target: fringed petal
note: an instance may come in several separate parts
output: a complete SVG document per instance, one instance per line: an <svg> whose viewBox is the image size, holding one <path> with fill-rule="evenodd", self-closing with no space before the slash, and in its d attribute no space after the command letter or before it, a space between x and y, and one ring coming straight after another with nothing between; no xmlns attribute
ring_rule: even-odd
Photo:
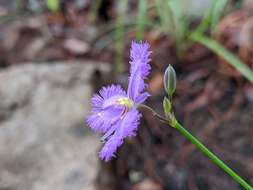
<svg viewBox="0 0 253 190"><path fill-rule="evenodd" d="M103 160L106 161L110 161L112 157L116 156L115 155L115 153L118 147L122 145L123 141L122 137L116 134L113 135L108 139L99 153L99 157Z"/></svg>
<svg viewBox="0 0 253 190"><path fill-rule="evenodd" d="M141 114L136 108L131 108L133 109L129 110L123 119L120 124L120 127L117 129L118 135L122 137L123 138L135 136L136 134L137 129L140 122Z"/></svg>
<svg viewBox="0 0 253 190"><path fill-rule="evenodd" d="M126 97L126 94L119 85L112 85L107 87L103 87L99 92L99 93L94 95L91 101L92 103L92 109L91 113L92 114L87 117L87 122L88 126L95 131L103 133L106 133L114 123L118 121L124 108L123 106L117 104L116 102L119 98L123 98Z"/></svg>
<svg viewBox="0 0 253 190"><path fill-rule="evenodd" d="M141 94L136 98L135 102L136 104L140 104L144 102L150 95L148 92L145 92Z"/></svg>
<svg viewBox="0 0 253 190"><path fill-rule="evenodd" d="M103 160L107 161L111 160L112 157L114 157L118 147L122 145L124 138L129 137L135 136L136 134L137 127L138 127L141 115L135 108L133 108L125 114L123 118L113 126L110 128L114 130L109 130L102 139L108 139L105 143L102 149L99 154L100 158Z"/></svg>
<svg viewBox="0 0 253 190"><path fill-rule="evenodd" d="M144 42L140 43L132 42L132 44L130 54L131 59L130 64L131 64L129 82L128 91L127 93L129 97L135 101L138 96L143 92L146 86L145 82L144 81L150 72L151 66L149 65L150 59L149 57L151 53L149 50L150 47L148 43Z"/></svg>
<svg viewBox="0 0 253 190"><path fill-rule="evenodd" d="M92 114L87 117L87 122L88 126L96 132L105 133L107 132L114 123L118 121L123 110L123 108L117 107L113 107L112 105L112 107L105 109L93 109L91 113Z"/></svg>

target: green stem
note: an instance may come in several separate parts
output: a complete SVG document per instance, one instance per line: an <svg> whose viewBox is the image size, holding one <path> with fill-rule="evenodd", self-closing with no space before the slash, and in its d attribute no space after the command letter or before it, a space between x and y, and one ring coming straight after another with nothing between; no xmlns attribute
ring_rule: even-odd
<svg viewBox="0 0 253 190"><path fill-rule="evenodd" d="M185 137L189 140L205 155L210 159L218 166L222 169L228 174L237 182L246 190L253 190L253 188L243 179L238 175L221 160L207 148L196 138L187 131L180 123L176 122L174 126L171 127L174 127Z"/></svg>
<svg viewBox="0 0 253 190"><path fill-rule="evenodd" d="M150 107L143 104L141 104L137 106L139 107L137 108L142 108L151 111L153 114L153 116L156 116L159 120L176 129L185 137L192 143L206 156L215 164L223 170L229 175L237 182L246 190L253 190L253 189L250 184L249 184L236 173L221 160L204 145L196 138L183 127L176 119L173 114L167 119L160 115Z"/></svg>
<svg viewBox="0 0 253 190"><path fill-rule="evenodd" d="M168 123L168 120L164 118L164 117L159 114L154 110L150 107L145 105L146 104L139 104L137 108L142 109L142 108L147 110L151 112L152 113L154 117L156 117L162 122L166 124Z"/></svg>

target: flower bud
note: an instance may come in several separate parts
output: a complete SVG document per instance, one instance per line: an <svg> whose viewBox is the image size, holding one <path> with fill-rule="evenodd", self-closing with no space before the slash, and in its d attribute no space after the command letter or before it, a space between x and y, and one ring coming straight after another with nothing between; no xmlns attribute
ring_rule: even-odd
<svg viewBox="0 0 253 190"><path fill-rule="evenodd" d="M166 97L164 97L163 102L163 106L164 112L166 116L170 113L171 113L172 110L172 106L170 100Z"/></svg>
<svg viewBox="0 0 253 190"><path fill-rule="evenodd" d="M169 97L171 97L173 94L176 88L176 73L174 69L171 65L169 65L166 70L164 76L164 86L165 90Z"/></svg>

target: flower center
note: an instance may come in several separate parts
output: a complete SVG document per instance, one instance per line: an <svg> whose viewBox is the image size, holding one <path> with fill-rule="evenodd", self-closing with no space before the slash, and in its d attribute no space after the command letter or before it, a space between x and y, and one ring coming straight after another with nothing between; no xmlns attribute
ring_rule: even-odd
<svg viewBox="0 0 253 190"><path fill-rule="evenodd" d="M128 108L132 108L134 103L133 102L131 99L125 97L117 99L116 103L117 101L117 104L125 106Z"/></svg>

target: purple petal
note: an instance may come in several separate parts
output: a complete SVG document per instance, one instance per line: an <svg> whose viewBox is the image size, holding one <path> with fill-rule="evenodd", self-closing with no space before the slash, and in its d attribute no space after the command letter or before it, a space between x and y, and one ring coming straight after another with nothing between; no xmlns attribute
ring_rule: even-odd
<svg viewBox="0 0 253 190"><path fill-rule="evenodd" d="M136 108L131 108L133 109L129 110L123 119L120 124L120 126L117 130L118 135L122 137L123 138L135 136L136 134L137 129L140 122L140 119L142 115L138 112Z"/></svg>
<svg viewBox="0 0 253 190"><path fill-rule="evenodd" d="M103 160L107 161L111 160L112 157L114 157L118 147L122 145L124 138L129 137L135 136L136 135L136 131L138 127L141 114L134 108L127 112L126 114L123 118L123 119L118 122L113 126L110 128L114 130L112 130L108 131L103 138L104 139L108 138L107 142L105 144L99 154L99 157Z"/></svg>
<svg viewBox="0 0 253 190"><path fill-rule="evenodd" d="M111 127L114 124L118 121L123 111L124 107L116 104L116 102L119 98L126 97L126 94L119 85L112 85L107 87L103 87L99 92L99 94L95 94L92 99L92 109L91 113L92 114L87 117L87 125L95 131L103 133L107 132Z"/></svg>
<svg viewBox="0 0 253 190"><path fill-rule="evenodd" d="M99 153L99 156L102 160L107 161L111 160L111 158L115 156L115 153L118 147L122 145L123 141L123 140L119 135L118 137L115 133L105 144L102 149Z"/></svg>
<svg viewBox="0 0 253 190"><path fill-rule="evenodd" d="M142 42L138 43L133 41L131 45L130 55L131 61L131 62L135 62L139 61L143 63L143 64L147 64L150 60L149 55L150 57L151 51L149 51L150 47L150 45L146 42ZM146 67L148 68L144 68L143 73L145 76L145 71L147 76L149 73L150 67ZM134 67L130 68L133 69L134 69Z"/></svg>
<svg viewBox="0 0 253 190"><path fill-rule="evenodd" d="M141 94L136 98L135 102L138 104L140 104L144 102L150 95L148 92L145 92Z"/></svg>
<svg viewBox="0 0 253 190"><path fill-rule="evenodd" d="M112 125L110 129L105 133L101 139L102 142L105 142L109 137L113 135L113 133L117 130L115 129L119 126L118 125L116 122L114 125Z"/></svg>
<svg viewBox="0 0 253 190"><path fill-rule="evenodd" d="M151 51L149 51L150 46L148 43L144 42L145 43L140 43L132 42L131 50L130 55L131 60L130 63L131 64L128 91L128 96L135 101L138 96L143 92L146 86L144 81L150 72L151 67L149 66L150 59L149 57L151 53Z"/></svg>
<svg viewBox="0 0 253 190"><path fill-rule="evenodd" d="M126 96L126 92L124 91L120 85L110 85L112 86L102 87L98 94L93 95L92 100L91 98L92 107L95 108L101 108L106 100L107 100L113 97L114 96Z"/></svg>
<svg viewBox="0 0 253 190"><path fill-rule="evenodd" d="M98 96L99 96L104 100L110 99L111 97L116 96L126 96L126 92L124 91L120 85L109 85L111 86L103 87L102 88L99 92Z"/></svg>
<svg viewBox="0 0 253 190"><path fill-rule="evenodd" d="M87 117L87 123L90 128L97 132L105 133L106 132L110 129L113 124L117 122L120 118L121 113L123 112L123 108L117 107L109 107L111 108L103 109L93 109L91 113L92 114Z"/></svg>

